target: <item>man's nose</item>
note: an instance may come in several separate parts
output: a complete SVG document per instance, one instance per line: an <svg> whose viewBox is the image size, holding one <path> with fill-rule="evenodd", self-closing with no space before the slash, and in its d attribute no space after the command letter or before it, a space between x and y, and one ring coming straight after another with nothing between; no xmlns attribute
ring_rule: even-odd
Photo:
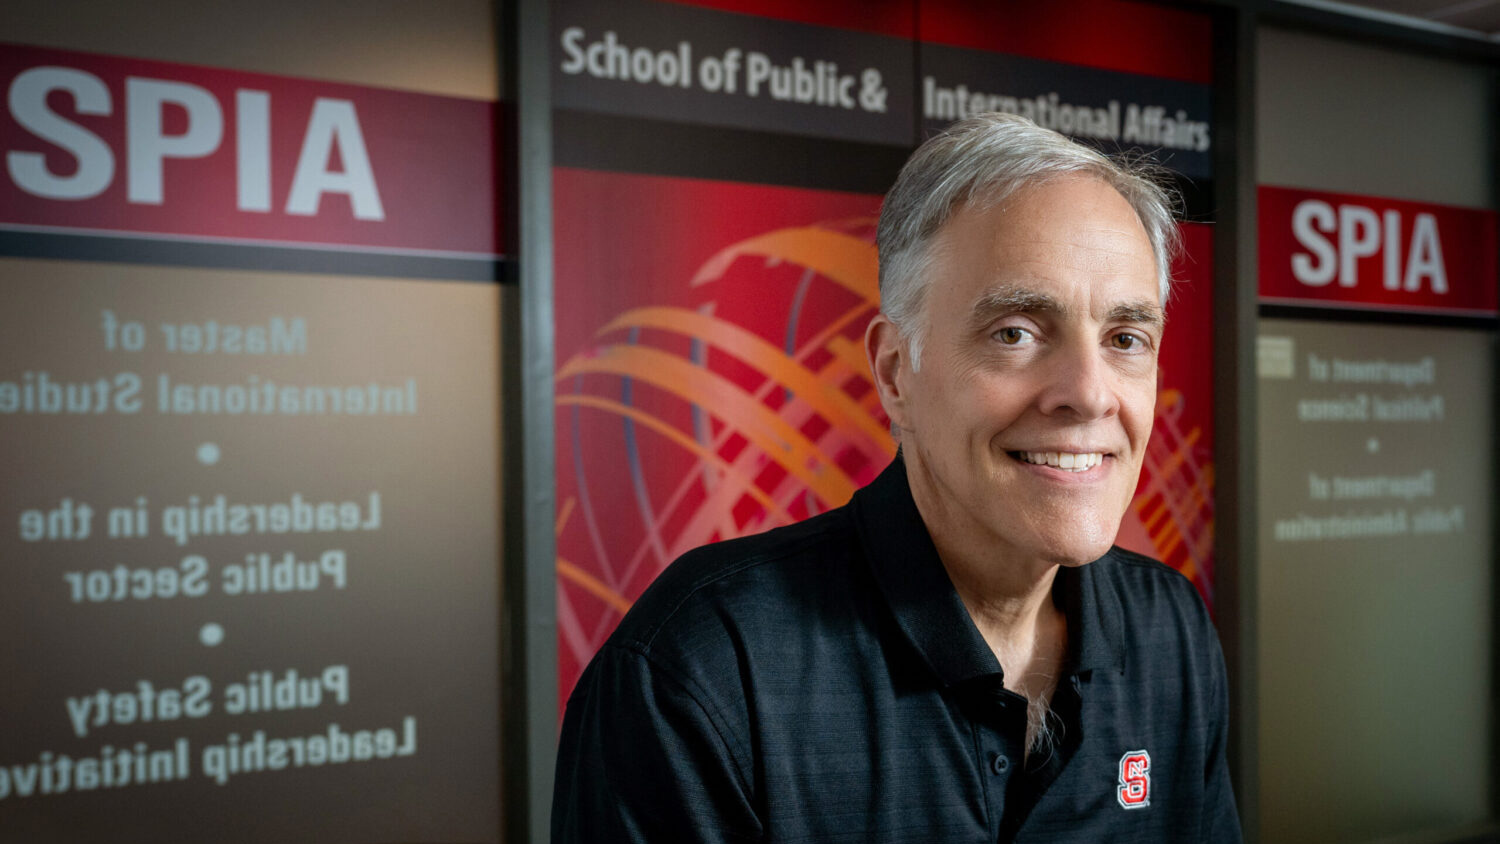
<svg viewBox="0 0 1500 844"><path fill-rule="evenodd" d="M1119 409L1118 375L1106 360L1104 350L1091 342L1078 342L1052 351L1043 374L1047 381L1041 394L1041 411L1050 414L1064 414L1085 420L1104 418L1114 415Z"/></svg>

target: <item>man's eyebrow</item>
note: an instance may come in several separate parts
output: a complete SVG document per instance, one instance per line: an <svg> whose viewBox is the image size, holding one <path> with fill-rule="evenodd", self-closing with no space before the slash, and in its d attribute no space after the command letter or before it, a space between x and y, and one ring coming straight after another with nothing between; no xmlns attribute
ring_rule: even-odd
<svg viewBox="0 0 1500 844"><path fill-rule="evenodd" d="M1007 286L987 291L976 299L970 311L970 321L974 331L982 330L997 317L1012 313L1065 315L1069 310L1066 305L1054 297L1023 286ZM1120 303L1111 308L1107 316L1107 322L1141 325L1158 330L1163 329L1166 321L1164 312L1158 304L1151 300L1138 300Z"/></svg>
<svg viewBox="0 0 1500 844"><path fill-rule="evenodd" d="M1121 303L1113 307L1108 314L1108 322L1121 322L1147 326L1159 330L1164 329L1166 318L1162 308L1153 301L1147 300Z"/></svg>
<svg viewBox="0 0 1500 844"><path fill-rule="evenodd" d="M1039 313L1063 314L1067 311L1066 306L1056 298L1025 287L1017 286L1007 286L987 291L977 298L970 309L970 321L974 330L981 330L996 318L1005 314L1018 313L1034 314Z"/></svg>

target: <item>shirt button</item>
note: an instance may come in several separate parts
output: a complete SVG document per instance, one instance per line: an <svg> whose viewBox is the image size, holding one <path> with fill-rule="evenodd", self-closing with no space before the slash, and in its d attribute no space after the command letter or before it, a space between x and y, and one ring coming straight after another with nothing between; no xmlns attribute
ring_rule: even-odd
<svg viewBox="0 0 1500 844"><path fill-rule="evenodd" d="M991 760L991 767L993 772L998 775L1002 775L1008 770L1010 763L1009 759L1005 756L1001 754L993 754Z"/></svg>

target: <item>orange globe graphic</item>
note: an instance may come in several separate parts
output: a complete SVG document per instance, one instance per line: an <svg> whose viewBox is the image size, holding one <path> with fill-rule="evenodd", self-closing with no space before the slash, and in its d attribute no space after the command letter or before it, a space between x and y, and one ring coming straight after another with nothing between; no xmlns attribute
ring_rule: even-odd
<svg viewBox="0 0 1500 844"><path fill-rule="evenodd" d="M888 464L896 450L865 363L860 338L879 304L873 220L857 219L775 230L731 245L712 255L685 284L702 294L692 306L645 306L621 313L596 332L596 344L564 361L556 373L559 463L558 515L560 660L566 692L568 667L585 665L632 601L668 562L693 547L790 523L840 505ZM764 295L773 285L791 295Z"/></svg>

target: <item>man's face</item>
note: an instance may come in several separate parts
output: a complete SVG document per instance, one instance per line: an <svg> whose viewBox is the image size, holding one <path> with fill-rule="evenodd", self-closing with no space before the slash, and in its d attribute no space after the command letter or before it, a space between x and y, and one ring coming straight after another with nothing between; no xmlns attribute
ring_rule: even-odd
<svg viewBox="0 0 1500 844"><path fill-rule="evenodd" d="M1153 251L1138 217L1118 191L1092 178L1068 177L1027 188L992 209L964 206L936 236L924 309L926 338L918 370L903 353L892 369L896 389L887 406L900 430L914 495L939 547L1049 563L1080 564L1100 557L1111 544L1136 486L1153 420L1163 316Z"/></svg>

